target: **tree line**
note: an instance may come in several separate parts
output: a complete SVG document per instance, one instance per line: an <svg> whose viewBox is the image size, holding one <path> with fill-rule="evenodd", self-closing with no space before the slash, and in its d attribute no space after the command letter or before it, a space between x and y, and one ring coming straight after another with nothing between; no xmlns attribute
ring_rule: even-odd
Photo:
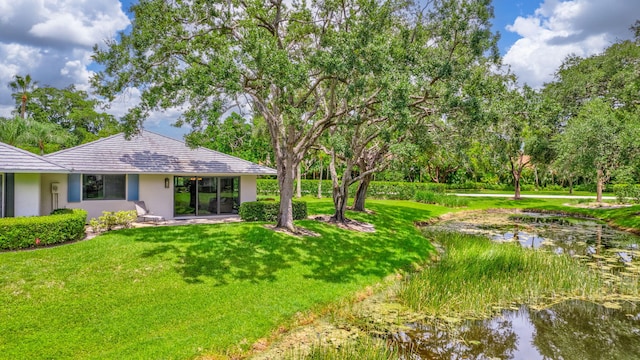
<svg viewBox="0 0 640 360"><path fill-rule="evenodd" d="M72 85L62 89L50 86L41 86L28 74L24 76L16 75L8 85L12 91L12 96L16 103L13 116L8 118L0 117L0 141L11 145L25 148L41 155L95 140L101 137L109 136L121 131L121 126L115 117L101 110L101 102L91 96L85 91L78 90Z"/></svg>
<svg viewBox="0 0 640 360"><path fill-rule="evenodd" d="M190 125L189 143L208 147L277 168L281 202L277 226L294 231L291 203L295 181L304 171L333 180L334 221L344 222L348 197L355 196L355 210L364 210L368 183L375 177L441 182L481 181L489 183L512 182L518 199L522 180L533 175L536 183L573 183L578 180L596 183L599 197L606 182L638 182L638 139L639 39L639 23L632 26L635 40L619 41L600 54L585 58L570 55L555 72L554 80L538 89L518 85L517 78L502 63L496 46L499 35L491 31L492 8L490 0L433 0L425 3L406 0L283 1L239 0L179 2L144 0L130 6L135 18L131 29L94 50L94 60L104 68L91 79L95 93L107 101L135 86L142 91L141 102L117 123L130 135L140 130L150 112L178 107L185 110L176 125ZM96 136L115 128L109 125L99 129L42 115L69 130ZM358 183L356 194L348 194L349 185ZM14 93L19 107L20 91Z"/></svg>

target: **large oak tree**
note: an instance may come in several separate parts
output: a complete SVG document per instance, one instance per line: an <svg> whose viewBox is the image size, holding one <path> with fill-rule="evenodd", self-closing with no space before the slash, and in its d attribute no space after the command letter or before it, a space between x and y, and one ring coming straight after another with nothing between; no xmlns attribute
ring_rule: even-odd
<svg viewBox="0 0 640 360"><path fill-rule="evenodd" d="M129 111L125 119L129 134L137 131L151 111L179 107L185 110L179 122L200 128L203 121L215 120L232 108L248 103L254 113L262 116L267 124L275 154L281 202L277 226L294 231L291 201L297 168L307 151L328 128L334 125L354 108L345 95L359 86L353 72L361 72L364 65L373 73L386 71L380 60L370 62L361 55L372 39L362 37L357 25L392 2L356 0L340 1L226 0L222 1L200 0L185 2L162 0L142 0L130 8L135 17L130 31L120 33L117 39L109 41L106 47L95 49L94 59L105 68L93 78L93 84L100 94L111 99L133 87L142 89L141 102ZM375 99L367 97L357 102L359 106Z"/></svg>

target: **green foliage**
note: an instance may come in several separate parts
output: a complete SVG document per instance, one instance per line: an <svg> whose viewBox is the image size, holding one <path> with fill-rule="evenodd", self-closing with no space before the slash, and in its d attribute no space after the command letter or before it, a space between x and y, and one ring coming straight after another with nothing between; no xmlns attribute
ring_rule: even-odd
<svg viewBox="0 0 640 360"><path fill-rule="evenodd" d="M99 232L110 231L116 228L124 228L126 229L131 228L133 222L137 219L137 215L136 211L130 210L132 211L119 211L115 212L107 211L103 211L101 216L97 219L96 218L92 218L89 223L95 233Z"/></svg>
<svg viewBox="0 0 640 360"><path fill-rule="evenodd" d="M640 203L640 184L617 184L613 186L613 190L617 199L618 203Z"/></svg>
<svg viewBox="0 0 640 360"><path fill-rule="evenodd" d="M206 126L201 132L191 133L187 135L186 139L189 144L196 146L201 146L227 154L239 157L246 160L270 166L275 163L273 150L270 143L268 130L262 117L255 116L251 122L247 122L246 119L234 112L229 116L222 120L214 119L210 119Z"/></svg>
<svg viewBox="0 0 640 360"><path fill-rule="evenodd" d="M82 239L85 235L85 227L87 212L79 209L73 209L71 213L65 210L54 210L55 214L44 216L9 218L0 218L0 249L11 250L35 247L60 243Z"/></svg>
<svg viewBox="0 0 640 360"><path fill-rule="evenodd" d="M414 198L417 202L442 205L448 207L463 207L469 205L469 199L453 195L449 195L441 193L437 193L430 191L417 191Z"/></svg>
<svg viewBox="0 0 640 360"><path fill-rule="evenodd" d="M280 204L279 202L271 201L257 201L253 202L245 202L240 205L239 214L241 219L245 221L260 221L273 222L277 220ZM307 212L307 203L302 201L293 201L293 220L299 220L306 219L308 215Z"/></svg>
<svg viewBox="0 0 640 360"><path fill-rule="evenodd" d="M115 134L121 130L119 124L114 116L97 110L101 104L98 100L90 98L86 91L77 90L73 84L63 89L60 89L48 86L40 87L32 91L26 106L26 113L29 118L39 123L48 124L54 124L67 134L72 135L67 142L67 147L77 145Z"/></svg>
<svg viewBox="0 0 640 360"><path fill-rule="evenodd" d="M573 296L597 296L602 286L603 280L585 265L570 257L523 248L518 244L498 244L485 237L451 232L433 232L425 229L424 234L431 240L444 246L445 254L438 263L406 281L399 292L400 299L413 308L429 315L483 317L493 313L496 308L525 303L530 304Z"/></svg>
<svg viewBox="0 0 640 360"><path fill-rule="evenodd" d="M372 338L360 336L357 340L348 340L347 343L336 347L335 344L329 345L314 345L309 352L302 351L285 356L285 360L342 360L346 359L353 360L392 360L399 359L400 355L398 351L395 347L390 347L389 344L381 340L376 340Z"/></svg>
<svg viewBox="0 0 640 360"><path fill-rule="evenodd" d="M417 190L443 193L447 188L447 184L430 183L396 182L372 181L369 186L367 193L369 197L379 199L386 199L409 200L413 199ZM277 179L257 179L257 189L258 195L267 196L277 195L279 191ZM303 179L301 182L301 192L303 196L317 196L318 180L309 180ZM322 197L332 197L332 185L331 180L322 180ZM354 183L349 188L349 194L355 194L358 184Z"/></svg>
<svg viewBox="0 0 640 360"><path fill-rule="evenodd" d="M25 120L17 116L12 118L4 118L0 117L0 141L7 144L14 146L18 146L23 144L23 140L27 130L27 125Z"/></svg>
<svg viewBox="0 0 640 360"><path fill-rule="evenodd" d="M73 209L65 208L57 208L59 209L55 209L49 214L51 215L70 214L71 214L75 211Z"/></svg>

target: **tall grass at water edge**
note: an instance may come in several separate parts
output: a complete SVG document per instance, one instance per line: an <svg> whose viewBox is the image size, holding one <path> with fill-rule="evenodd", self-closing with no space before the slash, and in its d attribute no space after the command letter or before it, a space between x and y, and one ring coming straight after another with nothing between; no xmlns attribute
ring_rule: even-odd
<svg viewBox="0 0 640 360"><path fill-rule="evenodd" d="M308 352L296 351L290 353L284 358L287 360L341 360L345 359L354 360L384 360L399 359L400 356L396 348L390 346L386 342L367 337L360 337L358 340L344 344L338 347L318 345L311 348Z"/></svg>
<svg viewBox="0 0 640 360"><path fill-rule="evenodd" d="M453 195L442 193L438 193L431 191L417 191L414 197L415 201L422 203L430 204L434 204L441 205L447 207L465 207L469 205L469 199Z"/></svg>
<svg viewBox="0 0 640 360"><path fill-rule="evenodd" d="M450 232L436 232L424 229L424 234L431 240L442 245L445 249L441 260L436 264L415 275L404 283L398 293L399 298L407 305L427 315L457 317L483 317L501 308L507 308L517 304L542 304L568 298L599 298L603 290L603 280L600 276L575 259L550 253L522 248L516 243L498 244L484 237Z"/></svg>

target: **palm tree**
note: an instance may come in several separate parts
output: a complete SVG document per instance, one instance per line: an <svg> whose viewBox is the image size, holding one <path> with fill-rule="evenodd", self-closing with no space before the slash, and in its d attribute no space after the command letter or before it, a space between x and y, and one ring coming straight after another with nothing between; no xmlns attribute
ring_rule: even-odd
<svg viewBox="0 0 640 360"><path fill-rule="evenodd" d="M24 138L26 130L26 124L25 120L19 117L16 117L12 119L6 118L0 118L0 141L13 146L17 146L21 144Z"/></svg>
<svg viewBox="0 0 640 360"><path fill-rule="evenodd" d="M33 120L28 120L26 133L24 135L24 141L35 145L40 151L40 155L44 155L45 151L45 144L50 143L57 144L63 146L74 141L74 136L69 133L57 124L40 122Z"/></svg>
<svg viewBox="0 0 640 360"><path fill-rule="evenodd" d="M19 75L14 75L14 81L9 82L9 86L15 94L11 94L16 100L21 99L21 117L25 120L26 112L26 104L29 92L35 88L38 82L32 81L32 77L28 74L23 77Z"/></svg>

